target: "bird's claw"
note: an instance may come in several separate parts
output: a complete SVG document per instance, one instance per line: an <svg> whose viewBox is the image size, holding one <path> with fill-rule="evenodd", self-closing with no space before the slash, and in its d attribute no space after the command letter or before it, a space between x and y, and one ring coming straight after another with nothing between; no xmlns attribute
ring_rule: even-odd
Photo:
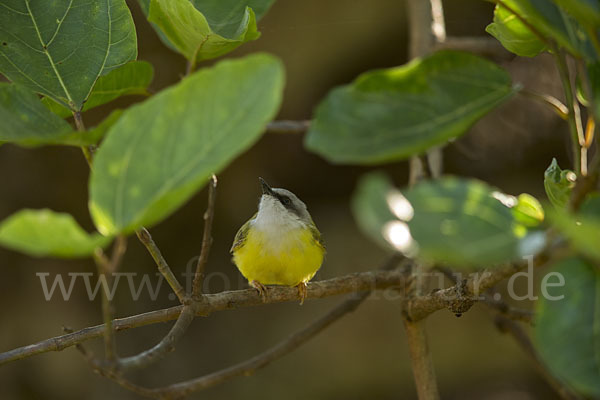
<svg viewBox="0 0 600 400"><path fill-rule="evenodd" d="M267 299L267 288L261 283L255 280L249 282L249 285L256 289L257 290L259 295L262 299L262 301L266 303Z"/></svg>
<svg viewBox="0 0 600 400"><path fill-rule="evenodd" d="M297 286L300 299L300 305L303 305L305 298L306 300L307 294L307 286L306 282L302 282L297 285Z"/></svg>

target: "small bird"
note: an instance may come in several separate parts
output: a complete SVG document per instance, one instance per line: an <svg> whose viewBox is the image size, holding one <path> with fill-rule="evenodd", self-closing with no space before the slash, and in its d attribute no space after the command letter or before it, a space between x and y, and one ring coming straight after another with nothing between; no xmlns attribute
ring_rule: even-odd
<svg viewBox="0 0 600 400"><path fill-rule="evenodd" d="M238 230L231 249L233 261L252 287L256 288L265 302L267 295L266 285L297 286L302 305L307 295L306 283L312 279L321 266L325 252L320 233L307 210L306 205L291 192L281 188L272 188L260 177L262 192L257 213Z"/></svg>

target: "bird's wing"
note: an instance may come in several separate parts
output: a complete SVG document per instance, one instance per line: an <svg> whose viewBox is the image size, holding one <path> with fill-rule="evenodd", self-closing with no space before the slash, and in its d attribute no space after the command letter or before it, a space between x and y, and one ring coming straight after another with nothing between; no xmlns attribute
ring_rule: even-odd
<svg viewBox="0 0 600 400"><path fill-rule="evenodd" d="M251 221L255 218L256 214L252 217L252 218L245 223L238 231L235 236L234 241L230 250L230 253L232 253L236 250L242 247L244 244L249 230Z"/></svg>
<svg viewBox="0 0 600 400"><path fill-rule="evenodd" d="M311 232L314 241L325 251L325 248L323 239L322 239L320 231L319 231L314 223L310 224L308 224L308 227Z"/></svg>

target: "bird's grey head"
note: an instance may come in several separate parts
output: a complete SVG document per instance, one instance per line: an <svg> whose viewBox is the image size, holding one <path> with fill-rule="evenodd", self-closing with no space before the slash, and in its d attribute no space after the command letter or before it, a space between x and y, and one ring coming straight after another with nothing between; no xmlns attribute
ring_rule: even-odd
<svg viewBox="0 0 600 400"><path fill-rule="evenodd" d="M275 214L272 216L278 215L302 222L306 224L312 224L312 219L305 204L294 194L288 190L280 188L272 188L261 178L259 178L262 189L262 194L259 205L259 214ZM271 215L263 215L268 218Z"/></svg>

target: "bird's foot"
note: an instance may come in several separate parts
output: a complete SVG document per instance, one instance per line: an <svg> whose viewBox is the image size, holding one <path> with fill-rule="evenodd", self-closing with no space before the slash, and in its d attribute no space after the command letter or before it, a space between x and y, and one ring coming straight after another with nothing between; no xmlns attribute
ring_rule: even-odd
<svg viewBox="0 0 600 400"><path fill-rule="evenodd" d="M307 294L307 286L306 282L302 282L297 285L297 286L300 299L300 305L303 305L305 298L306 300Z"/></svg>
<svg viewBox="0 0 600 400"><path fill-rule="evenodd" d="M267 288L261 283L255 280L249 281L249 285L256 289L261 297L263 302L267 302Z"/></svg>

